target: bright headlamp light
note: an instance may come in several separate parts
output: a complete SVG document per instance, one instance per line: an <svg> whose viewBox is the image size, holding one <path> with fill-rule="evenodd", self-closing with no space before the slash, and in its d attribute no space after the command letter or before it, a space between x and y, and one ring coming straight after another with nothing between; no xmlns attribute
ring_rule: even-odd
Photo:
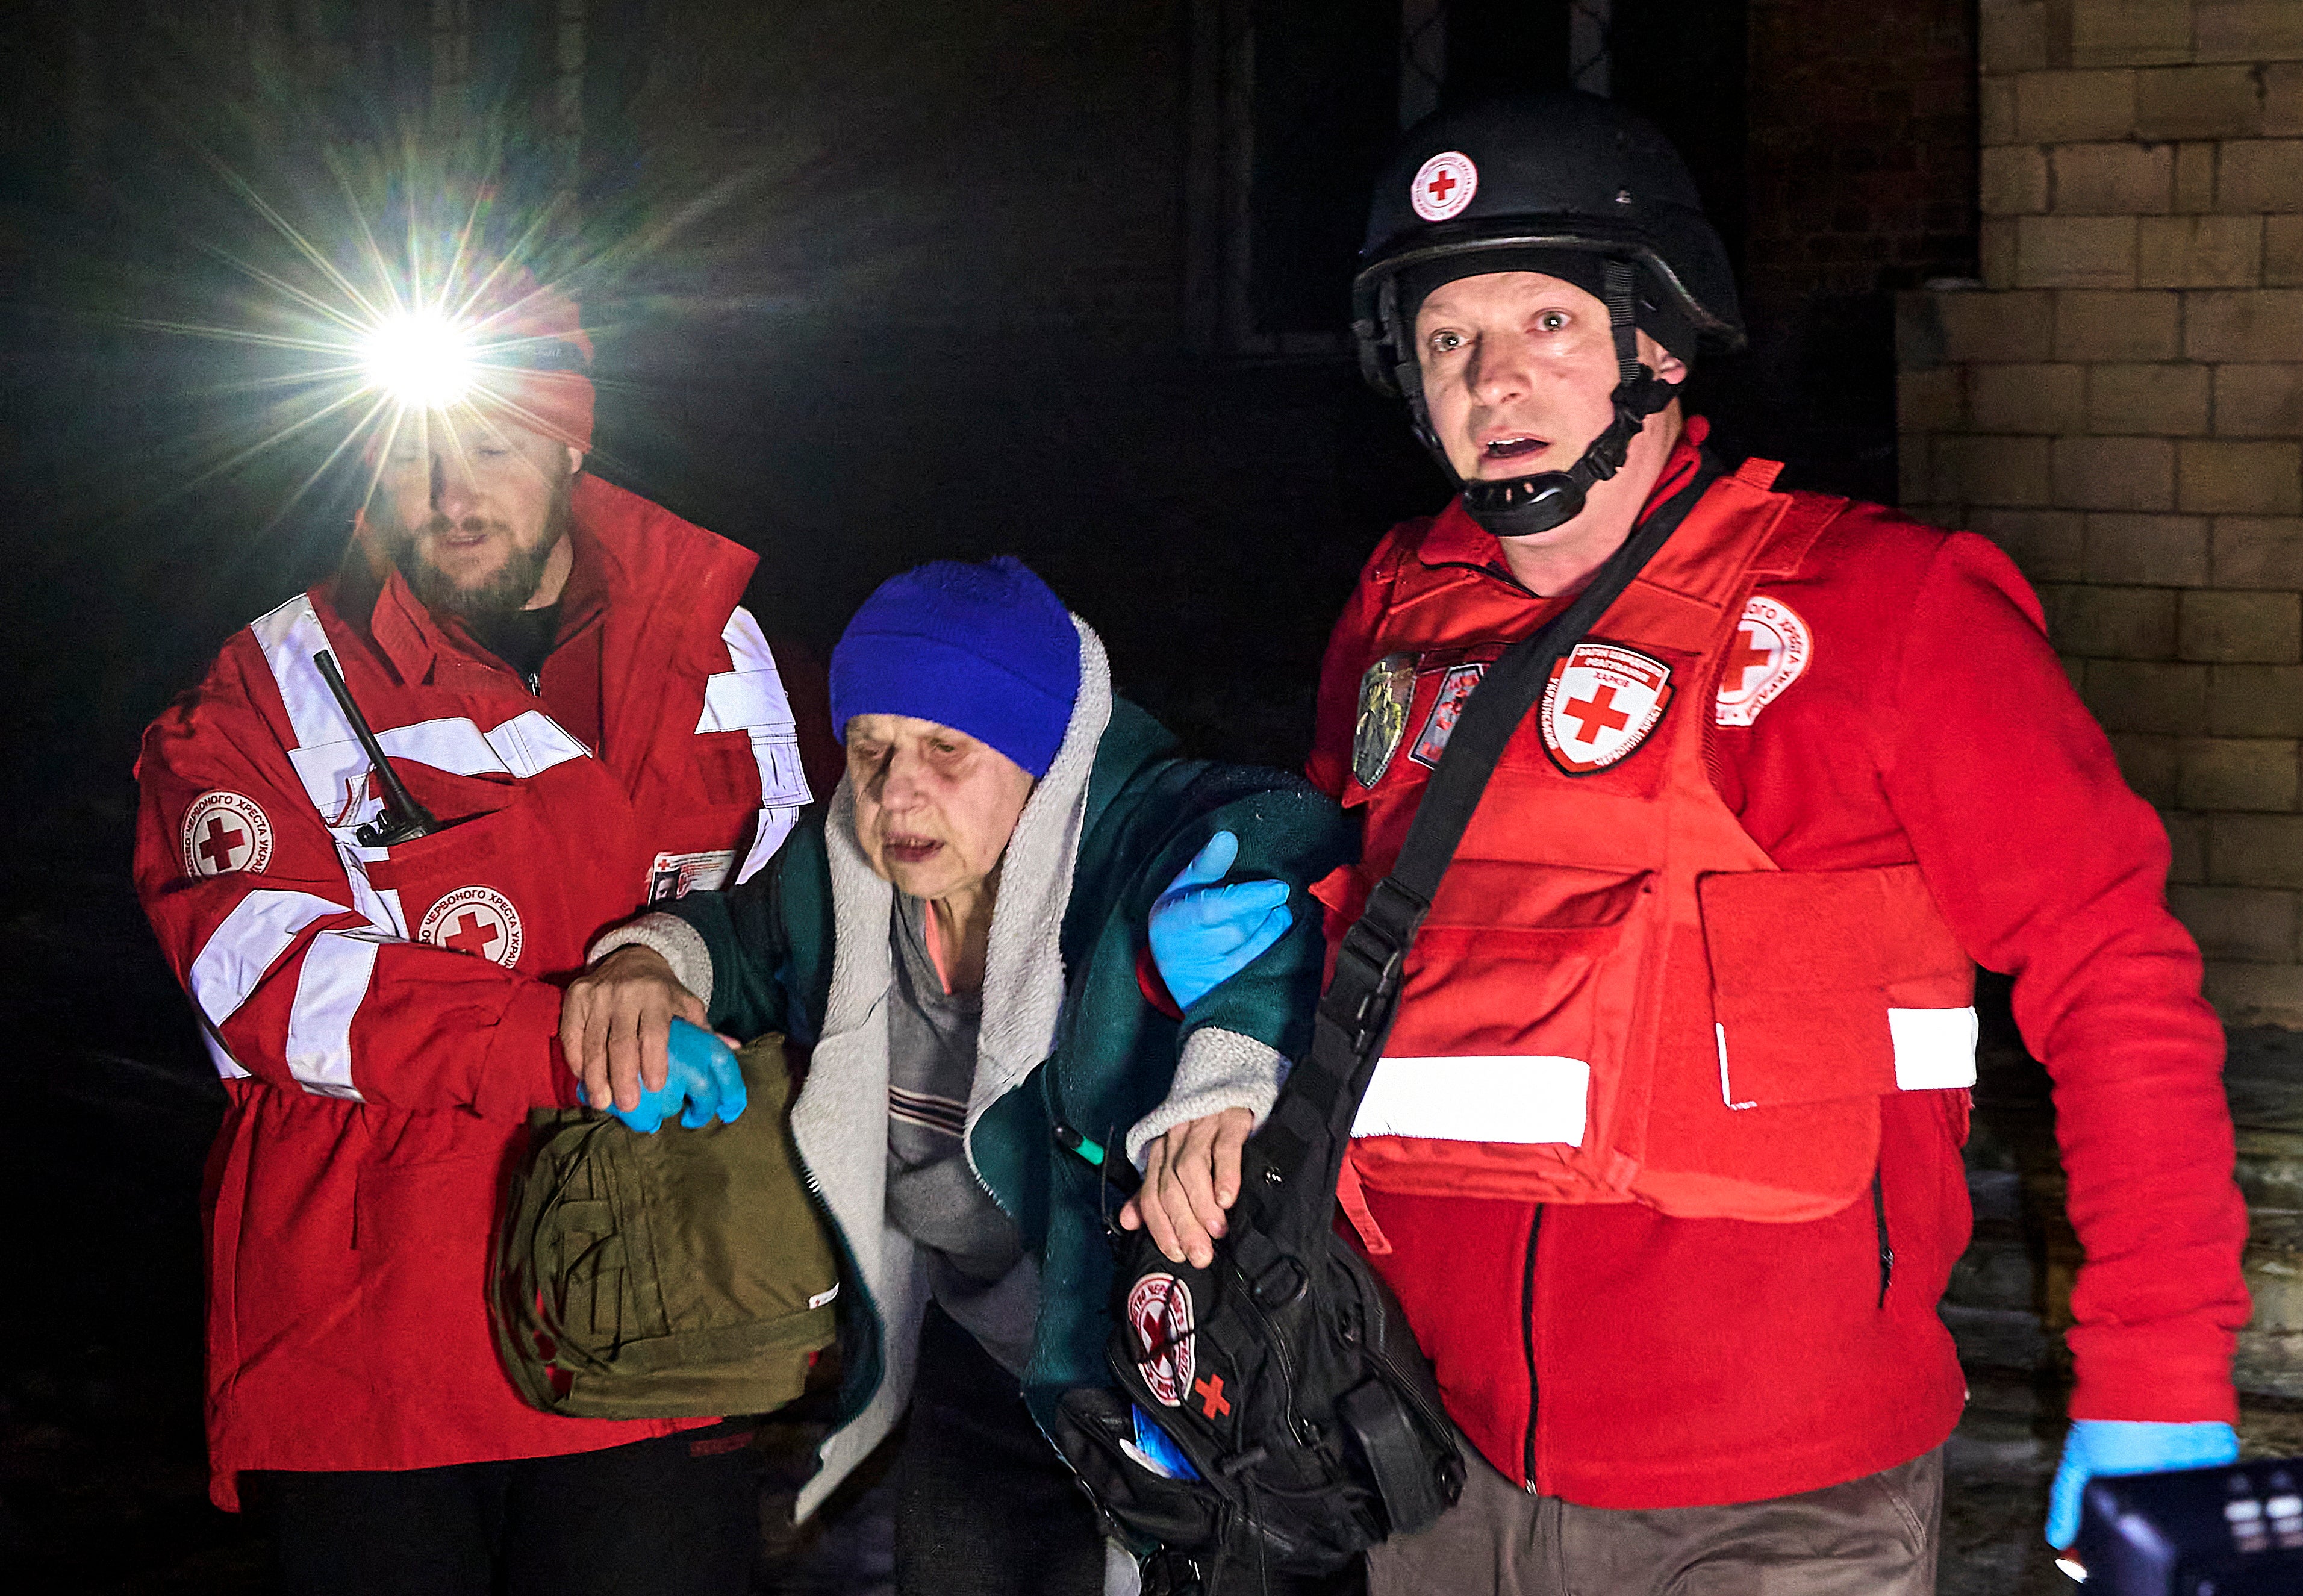
<svg viewBox="0 0 2303 1596"><path fill-rule="evenodd" d="M476 344L470 332L437 310L419 309L396 312L372 330L360 343L360 359L368 383L404 408L414 410L445 410L468 397L480 371Z"/></svg>

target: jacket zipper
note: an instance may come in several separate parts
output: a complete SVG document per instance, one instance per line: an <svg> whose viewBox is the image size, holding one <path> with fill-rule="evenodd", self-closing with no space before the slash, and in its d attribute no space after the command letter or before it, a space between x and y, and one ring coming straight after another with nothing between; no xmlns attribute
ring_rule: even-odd
<svg viewBox="0 0 2303 1596"><path fill-rule="evenodd" d="M1237 1282L1241 1296L1263 1328L1262 1341L1271 1349L1282 1388L1282 1410L1283 1424L1292 1440L1302 1441L1303 1438L1297 1433L1294 1401L1294 1370L1286 1338L1279 1335L1269 1313L1256 1299L1253 1287L1235 1265L1229 1271Z"/></svg>
<svg viewBox="0 0 2303 1596"><path fill-rule="evenodd" d="M1528 1237L1522 1317L1523 1347L1530 1389L1523 1456L1523 1487L1531 1494L1537 1492L1537 1424L1539 1385L1535 1348L1536 1250L1543 1205L1536 1204Z"/></svg>
<svg viewBox="0 0 2303 1596"><path fill-rule="evenodd" d="M1885 1208L1882 1178L1876 1165L1872 1186L1879 1272L1878 1308L1884 1311L1892 1280L1894 1255L1891 1244Z"/></svg>
<svg viewBox="0 0 2303 1596"><path fill-rule="evenodd" d="M1442 1412L1435 1411L1417 1385L1389 1355L1388 1339L1382 1351L1376 1350L1371 1338L1366 1345L1367 1355L1391 1388L1421 1420L1432 1436L1441 1438L1450 1437L1454 1433L1451 1423ZM1369 1319L1362 1298L1362 1322Z"/></svg>
<svg viewBox="0 0 2303 1596"><path fill-rule="evenodd" d="M973 1119L964 1119L960 1138L962 1144L962 1161L974 1182L997 1210L1014 1223L1017 1217L1009 1211L978 1168L973 1152L972 1140L974 1125L982 1119L979 1114ZM991 1101L995 1105L1000 1099L995 1098Z"/></svg>

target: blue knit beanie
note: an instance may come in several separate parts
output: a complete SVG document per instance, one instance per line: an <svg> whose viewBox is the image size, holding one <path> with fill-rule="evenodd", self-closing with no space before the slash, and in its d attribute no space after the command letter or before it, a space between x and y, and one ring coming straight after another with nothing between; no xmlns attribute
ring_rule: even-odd
<svg viewBox="0 0 2303 1596"><path fill-rule="evenodd" d="M933 562L892 578L875 590L848 623L831 654L829 686L834 735L844 739L848 722L857 714L882 714L923 718L963 731L999 750L1037 779L1044 775L1064 739L1079 687L1079 636L1062 602L1036 575L1010 555L985 562Z"/></svg>

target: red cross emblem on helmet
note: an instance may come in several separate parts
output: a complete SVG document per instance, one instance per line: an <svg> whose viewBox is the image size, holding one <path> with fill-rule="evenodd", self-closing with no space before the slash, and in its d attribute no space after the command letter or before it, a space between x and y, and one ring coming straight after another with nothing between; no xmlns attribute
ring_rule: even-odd
<svg viewBox="0 0 2303 1596"><path fill-rule="evenodd" d="M1540 719L1545 747L1556 764L1569 774L1589 774L1613 765L1632 754L1663 716L1675 691L1668 665L1617 645L1587 642L1580 644L1555 666L1544 693Z"/></svg>
<svg viewBox="0 0 2303 1596"><path fill-rule="evenodd" d="M1411 184L1409 200L1417 215L1428 222L1441 222L1455 216L1470 205L1479 185L1478 169L1467 154L1451 150L1434 155L1421 166Z"/></svg>
<svg viewBox="0 0 2303 1596"><path fill-rule="evenodd" d="M441 897L424 916L418 933L419 941L451 950L485 957L508 967L518 962L524 939L519 915L510 899L492 887L468 884Z"/></svg>

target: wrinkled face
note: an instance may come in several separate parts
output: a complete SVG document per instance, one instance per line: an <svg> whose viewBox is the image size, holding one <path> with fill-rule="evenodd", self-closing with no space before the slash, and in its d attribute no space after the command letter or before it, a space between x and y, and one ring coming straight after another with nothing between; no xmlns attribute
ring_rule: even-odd
<svg viewBox="0 0 2303 1596"><path fill-rule="evenodd" d="M582 458L578 451L539 433L475 418L454 420L433 414L403 421L381 460L378 478L367 507L367 520L422 601L434 610L468 616L518 611L534 597L548 562L566 531L573 475Z"/></svg>
<svg viewBox="0 0 2303 1596"><path fill-rule="evenodd" d="M857 844L876 874L914 897L932 900L980 889L993 873L1033 787L1033 778L1007 756L964 732L917 717L860 714L845 727L848 768L855 797L855 825Z"/></svg>
<svg viewBox="0 0 2303 1596"><path fill-rule="evenodd" d="M1417 311L1415 334L1426 402L1431 424L1457 474L1464 479L1506 480L1571 468L1610 421L1617 372L1608 315L1604 302L1572 283L1540 274L1514 271L1457 279L1432 291ZM1667 382L1684 379L1686 367L1643 332L1637 336L1641 359Z"/></svg>

